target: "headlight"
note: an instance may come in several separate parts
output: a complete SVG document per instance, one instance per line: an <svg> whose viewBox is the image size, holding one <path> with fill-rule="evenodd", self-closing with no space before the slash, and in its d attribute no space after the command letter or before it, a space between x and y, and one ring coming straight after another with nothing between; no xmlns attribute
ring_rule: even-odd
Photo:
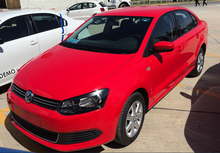
<svg viewBox="0 0 220 153"><path fill-rule="evenodd" d="M106 88L104 89L98 90L85 95L79 96L62 101L59 106L57 110L60 114L66 115L70 115L79 114L92 111L104 107L104 105L106 101L109 91L110 90Z"/></svg>

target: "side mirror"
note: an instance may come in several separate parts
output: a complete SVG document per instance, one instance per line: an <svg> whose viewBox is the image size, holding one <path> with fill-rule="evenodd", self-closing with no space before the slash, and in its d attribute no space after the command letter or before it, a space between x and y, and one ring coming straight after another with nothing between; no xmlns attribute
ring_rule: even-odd
<svg viewBox="0 0 220 153"><path fill-rule="evenodd" d="M4 41L1 37L0 40L0 44L4 44Z"/></svg>
<svg viewBox="0 0 220 153"><path fill-rule="evenodd" d="M173 50L174 48L174 44L172 42L164 41L160 41L154 44L154 52L168 52Z"/></svg>
<svg viewBox="0 0 220 153"><path fill-rule="evenodd" d="M65 11L69 12L71 10L69 8Z"/></svg>

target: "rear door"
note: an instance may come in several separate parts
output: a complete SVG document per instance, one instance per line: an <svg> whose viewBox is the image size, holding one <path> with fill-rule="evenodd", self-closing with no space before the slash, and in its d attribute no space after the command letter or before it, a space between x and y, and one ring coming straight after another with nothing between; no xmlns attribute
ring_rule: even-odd
<svg viewBox="0 0 220 153"><path fill-rule="evenodd" d="M94 3L83 3L82 9L83 7L82 11L81 9L82 18L87 19L93 15L95 11L92 4ZM91 5L91 9L90 7Z"/></svg>
<svg viewBox="0 0 220 153"><path fill-rule="evenodd" d="M90 11L89 12L89 16L88 17L94 16L93 15L101 12L100 6L102 5L98 4L96 5L95 3L89 2L91 3L87 3L88 8Z"/></svg>
<svg viewBox="0 0 220 153"><path fill-rule="evenodd" d="M195 53L199 50L200 46L199 45L200 31L196 28L198 23L198 22L194 16L190 13L188 11L182 10L176 10L178 11L174 11L180 33L181 38L183 42L182 43L182 48L180 52L179 51L181 58L179 62L180 62L180 69L184 70L181 75L182 75L188 71L194 66L196 57L195 58L196 54Z"/></svg>
<svg viewBox="0 0 220 153"><path fill-rule="evenodd" d="M62 38L65 33L66 35L66 29L64 26L64 33L60 25L60 17L56 15L47 13L43 13L45 14L32 14L33 21L34 21L36 26L37 32L37 34L36 34L39 40L40 51L41 53L47 50L61 42L63 38Z"/></svg>
<svg viewBox="0 0 220 153"><path fill-rule="evenodd" d="M4 43L0 45L0 86L1 86L10 82L13 78L16 71L25 63L32 58L38 55L39 53L39 42L37 37L33 32L33 31L30 20L29 21L29 16L25 15L23 16L15 17L10 19L6 21L0 25L0 38L3 39Z"/></svg>

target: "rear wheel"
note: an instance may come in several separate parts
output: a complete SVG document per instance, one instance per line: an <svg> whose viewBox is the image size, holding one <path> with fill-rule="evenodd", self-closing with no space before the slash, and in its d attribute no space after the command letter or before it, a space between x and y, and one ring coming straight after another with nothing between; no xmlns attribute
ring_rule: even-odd
<svg viewBox="0 0 220 153"><path fill-rule="evenodd" d="M119 8L120 6L120 8L129 6L125 3L121 3L123 4L120 4Z"/></svg>
<svg viewBox="0 0 220 153"><path fill-rule="evenodd" d="M122 145L128 145L134 141L136 139L140 132L143 124L145 112L144 113L145 107L145 102L143 97L140 93L136 92L137 93L133 93L127 100L124 106L120 115L117 127L116 135L115 140L118 143Z"/></svg>
<svg viewBox="0 0 220 153"><path fill-rule="evenodd" d="M198 54L194 69L189 73L189 76L191 76L195 77L200 75L202 71L204 64L204 50L201 48Z"/></svg>

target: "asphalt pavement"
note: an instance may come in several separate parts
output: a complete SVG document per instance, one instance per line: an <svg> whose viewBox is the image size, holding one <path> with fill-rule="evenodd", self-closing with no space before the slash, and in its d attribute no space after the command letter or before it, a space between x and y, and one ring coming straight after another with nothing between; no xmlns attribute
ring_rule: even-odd
<svg viewBox="0 0 220 153"><path fill-rule="evenodd" d="M209 30L208 35L208 41L207 52L205 58L205 63L203 71L199 77L193 78L185 78L155 106L146 114L144 124L141 132L137 139L129 146L123 147L113 142L94 148L81 151L82 152L220 152L220 51L220 1L215 2L211 1L207 6L199 6L195 7L194 3L177 4L178 6L182 6L190 9L201 19L207 22ZM38 143L29 138L16 129L10 122L8 115L9 111L6 100L6 92L9 87L9 84L0 88L0 152L57 152Z"/></svg>

